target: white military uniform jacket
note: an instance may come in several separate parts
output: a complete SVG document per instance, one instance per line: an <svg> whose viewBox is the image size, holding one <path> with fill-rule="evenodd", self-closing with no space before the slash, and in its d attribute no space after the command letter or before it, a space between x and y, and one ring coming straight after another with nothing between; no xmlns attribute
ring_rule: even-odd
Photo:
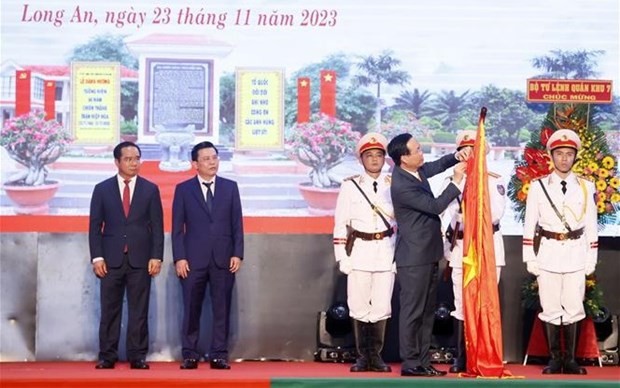
<svg viewBox="0 0 620 388"><path fill-rule="evenodd" d="M561 273L573 272L585 269L586 262L596 264L598 247L597 210L594 198L596 191L593 183L571 172L565 180L567 189L566 194L562 193L561 178L554 173L531 182L527 198L523 236L523 262L537 260L540 269L550 272ZM552 201L560 213L565 217L566 221L572 230L585 229L583 235L577 240L561 240L542 238L538 254L534 254L532 241L537 223L546 231L561 233L569 232L553 209L540 185L539 180L543 183Z"/></svg>
<svg viewBox="0 0 620 388"><path fill-rule="evenodd" d="M337 262L350 259L353 270L368 271L392 271L395 267L393 262L396 232L390 237L386 237L381 240L366 241L356 238L351 255L347 256L345 252L345 242L347 235L346 225L350 225L355 230L366 233L375 233L385 231L387 227L379 215L375 212L359 190L354 184L352 180L357 182L371 202L376 205L390 225L394 228L395 222L390 192L391 175L383 172L376 180L365 173L344 180L341 186L337 201L335 213L334 238L334 245L335 257ZM377 182L377 192L372 188L375 181Z"/></svg>
<svg viewBox="0 0 620 388"><path fill-rule="evenodd" d="M490 172L488 178L489 193L491 205L491 210L492 222L494 225L499 223L504 214L506 202L506 188L505 183L501 176ZM449 224L454 232L455 231L457 220L459 224L458 230L463 232L463 222L462 213L459 213L459 202L463 199L460 194L446 209L442 214L442 227L444 234ZM450 243L444 239L444 251L446 259L450 262L451 267L458 268L462 268L463 250L463 239L457 239L454 249L450 252ZM505 257L503 237L501 230L494 233L494 246L496 266L505 266ZM444 186L447 186L450 182L451 178L446 178Z"/></svg>

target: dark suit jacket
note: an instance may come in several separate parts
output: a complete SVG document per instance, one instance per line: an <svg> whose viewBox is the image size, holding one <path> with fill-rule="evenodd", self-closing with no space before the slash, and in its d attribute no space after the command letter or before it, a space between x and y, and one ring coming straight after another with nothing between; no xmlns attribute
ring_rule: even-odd
<svg viewBox="0 0 620 388"><path fill-rule="evenodd" d="M152 258L163 259L164 234L163 229L163 213L159 189L155 184L141 177L137 177L128 217L125 216L116 175L96 185L91 198L89 233L89 242L91 258L103 257L109 267L116 268L122 266L125 244L127 244L130 265L135 268L148 268L148 261Z"/></svg>
<svg viewBox="0 0 620 388"><path fill-rule="evenodd" d="M208 211L198 177L192 178L177 185L174 196L172 214L172 233L173 257L175 262L182 258L188 260L190 269L199 269L206 268L212 257L219 268L228 268L230 264L230 258L234 256L243 258L244 251L242 211L239 190L236 182L216 175L213 205L213 215Z"/></svg>
<svg viewBox="0 0 620 388"><path fill-rule="evenodd" d="M427 179L441 172L458 163L453 154L449 154L435 161L426 163L418 170L421 180L419 180L410 173L396 165L392 174L391 194L398 228L398 233L395 251L395 259L397 266L407 266L427 264L438 262L443 256L443 244L441 234L441 222L439 216L447 207L451 201L459 195L460 191L454 184L450 184L438 198L434 197Z"/></svg>

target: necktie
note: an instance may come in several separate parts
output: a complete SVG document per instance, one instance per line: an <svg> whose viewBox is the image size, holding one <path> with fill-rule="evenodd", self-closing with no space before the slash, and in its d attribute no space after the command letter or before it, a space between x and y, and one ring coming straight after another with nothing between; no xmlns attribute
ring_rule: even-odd
<svg viewBox="0 0 620 388"><path fill-rule="evenodd" d="M373 183L373 188L375 193L377 193L377 186L378 184L375 180Z"/></svg>
<svg viewBox="0 0 620 388"><path fill-rule="evenodd" d="M204 185L207 187L206 202L207 207L210 213L211 211L212 213L213 195L213 194L211 190L211 185L214 183L212 182L203 182L203 186Z"/></svg>
<svg viewBox="0 0 620 388"><path fill-rule="evenodd" d="M567 188L566 189L567 182L563 180L560 182L562 186L562 190L561 188L563 194L566 194Z"/></svg>
<svg viewBox="0 0 620 388"><path fill-rule="evenodd" d="M123 192L122 200L123 204L123 209L126 217L128 216L130 207L130 191L129 184L130 180L124 180L124 184L125 184Z"/></svg>

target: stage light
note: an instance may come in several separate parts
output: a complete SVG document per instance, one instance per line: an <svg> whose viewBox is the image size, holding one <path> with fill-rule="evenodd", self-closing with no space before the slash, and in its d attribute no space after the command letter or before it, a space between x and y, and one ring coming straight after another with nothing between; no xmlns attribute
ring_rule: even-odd
<svg viewBox="0 0 620 388"><path fill-rule="evenodd" d="M613 320L609 311L606 307L599 308L599 313L591 319L593 320L598 341L603 341L612 334L613 330L612 324Z"/></svg>
<svg viewBox="0 0 620 388"><path fill-rule="evenodd" d="M449 306L445 303L442 302L438 304L438 305L435 312L435 319L438 320L449 320L450 318L450 310Z"/></svg>
<svg viewBox="0 0 620 388"><path fill-rule="evenodd" d="M347 305L343 302L335 302L328 310L326 316L326 330L333 336L343 336L352 332L352 324L351 319L349 316L349 310Z"/></svg>
<svg viewBox="0 0 620 388"><path fill-rule="evenodd" d="M453 363L454 354L452 350L444 348L436 349L430 348L430 359L431 363Z"/></svg>
<svg viewBox="0 0 620 388"><path fill-rule="evenodd" d="M355 342L351 320L348 307L345 302L334 302L326 311L318 312L317 325L317 350L314 354L316 361L327 362L354 362L356 357Z"/></svg>
<svg viewBox="0 0 620 388"><path fill-rule="evenodd" d="M442 302L437 305L435 312L435 316L433 328L433 335L440 336L451 336L453 333L453 323L450 314L450 306L447 304Z"/></svg>
<svg viewBox="0 0 620 388"><path fill-rule="evenodd" d="M602 365L617 365L620 363L619 348L619 319L618 315L611 315L607 309L603 307L603 312L600 316L593 318ZM603 320L602 318L607 318Z"/></svg>

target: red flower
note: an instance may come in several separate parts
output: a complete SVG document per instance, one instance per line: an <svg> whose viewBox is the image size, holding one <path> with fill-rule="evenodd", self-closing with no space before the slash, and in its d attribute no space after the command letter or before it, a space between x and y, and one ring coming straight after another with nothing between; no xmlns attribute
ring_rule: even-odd
<svg viewBox="0 0 620 388"><path fill-rule="evenodd" d="M542 128L540 134L540 141L543 146L546 147L548 140L553 133L554 132L553 129L552 129L548 127L544 127L546 128Z"/></svg>
<svg viewBox="0 0 620 388"><path fill-rule="evenodd" d="M527 166L520 166L516 168L516 174L518 179L523 182L529 181L533 178L531 175L531 171L529 167Z"/></svg>
<svg viewBox="0 0 620 388"><path fill-rule="evenodd" d="M532 148L525 148L524 154L525 160L530 170L536 177L548 174L552 171L550 166L551 160L549 155L544 151Z"/></svg>

